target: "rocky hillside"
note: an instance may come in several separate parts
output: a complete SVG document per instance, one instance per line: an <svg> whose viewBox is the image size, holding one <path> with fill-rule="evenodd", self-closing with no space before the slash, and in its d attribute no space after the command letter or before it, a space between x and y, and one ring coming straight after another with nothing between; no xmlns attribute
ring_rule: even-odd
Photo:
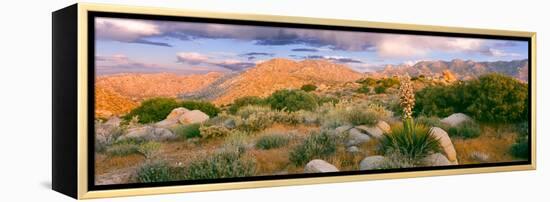
<svg viewBox="0 0 550 202"><path fill-rule="evenodd" d="M208 87L200 91L194 93L182 94L183 98L207 99L212 101L216 104L228 104L237 98L248 96L256 96L265 97L277 90L288 88L299 88L305 84L314 84L318 86L328 86L355 81L364 76L363 74L354 71L344 65L336 64L326 60L310 60L296 61L278 58L264 62L237 75L228 75L220 81L217 81Z"/></svg>
<svg viewBox="0 0 550 202"><path fill-rule="evenodd" d="M403 65L386 65L384 69L370 74L371 76L380 77L408 74L414 76L422 75L432 77L439 77L444 76L444 71L448 70L455 74L457 78L462 80L474 78L487 73L496 72L511 76L525 82L528 80L528 59L508 61L484 62L477 62L470 60L464 60L456 59L451 61L443 61L439 60L433 61L420 61L413 65L401 64Z"/></svg>
<svg viewBox="0 0 550 202"><path fill-rule="evenodd" d="M96 97L95 106L95 113L96 117L105 118L115 115L125 114L138 105L138 104L130 99L119 94L115 92L105 88L97 86L95 89L95 99Z"/></svg>
<svg viewBox="0 0 550 202"><path fill-rule="evenodd" d="M161 97L176 97L178 94L195 91L204 87L215 81L217 79L222 76L222 73L216 72L211 72L211 73L200 75L179 75L166 73L150 74L121 74L97 77L96 86L104 89L112 91L136 101L140 101L147 98L163 96Z"/></svg>

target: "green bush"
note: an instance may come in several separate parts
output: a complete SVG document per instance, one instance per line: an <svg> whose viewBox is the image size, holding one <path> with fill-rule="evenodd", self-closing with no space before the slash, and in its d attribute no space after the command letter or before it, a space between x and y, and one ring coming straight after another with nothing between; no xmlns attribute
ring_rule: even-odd
<svg viewBox="0 0 550 202"><path fill-rule="evenodd" d="M393 77L389 78L384 78L377 81L377 84L381 86L383 86L387 88L399 86L400 84L400 82L398 78L396 77Z"/></svg>
<svg viewBox="0 0 550 202"><path fill-rule="evenodd" d="M387 87L386 87L382 85L378 86L377 85L374 89L375 93L377 94L381 94L386 92Z"/></svg>
<svg viewBox="0 0 550 202"><path fill-rule="evenodd" d="M201 137L201 134L199 129L201 126L201 124L197 123L193 123L195 124L183 125L179 126L174 129L174 133L180 137L184 139L199 137Z"/></svg>
<svg viewBox="0 0 550 202"><path fill-rule="evenodd" d="M363 78L356 81L356 83L364 84L364 85L368 86L372 86L376 84L377 82L377 80L369 77L365 78Z"/></svg>
<svg viewBox="0 0 550 202"><path fill-rule="evenodd" d="M377 113L371 110L366 110L356 109L352 110L351 110L346 113L346 121L353 125L365 125L372 126L376 124L378 120L378 116Z"/></svg>
<svg viewBox="0 0 550 202"><path fill-rule="evenodd" d="M165 162L161 161L156 161L154 162L147 162L142 165L137 171L137 181L141 183L163 182L168 181L172 181L177 180L176 177L171 170L170 166Z"/></svg>
<svg viewBox="0 0 550 202"><path fill-rule="evenodd" d="M230 113L234 114L242 107L252 105L264 105L265 103L264 99L261 98L256 96L246 96L236 99L231 105L228 110L229 110Z"/></svg>
<svg viewBox="0 0 550 202"><path fill-rule="evenodd" d="M481 129L479 125L473 121L466 121L454 127L450 127L448 130L450 136L455 137L470 138L474 138L479 137L481 133Z"/></svg>
<svg viewBox="0 0 550 202"><path fill-rule="evenodd" d="M317 101L314 96L304 91L300 90L288 90L279 90L275 92L267 98L267 102L271 107L273 109L294 112L292 111L304 110L308 110L310 111L316 109L318 105Z"/></svg>
<svg viewBox="0 0 550 202"><path fill-rule="evenodd" d="M232 149L228 150L224 150L207 157L198 158L191 162L184 168L183 177L186 180L209 179L231 178L252 176L255 174L256 164L254 160L250 158L243 157L242 152Z"/></svg>
<svg viewBox="0 0 550 202"><path fill-rule="evenodd" d="M179 107L183 107L190 110L199 110L208 115L211 117L215 117L220 111L221 110L211 103L202 101L192 101L186 100L188 101L182 101L179 103Z"/></svg>
<svg viewBox="0 0 550 202"><path fill-rule="evenodd" d="M371 87L368 85L364 84L360 86L356 91L356 92L365 94L369 94L371 91Z"/></svg>
<svg viewBox="0 0 550 202"><path fill-rule="evenodd" d="M524 121L528 119L528 99L528 89L527 84L522 83L511 77L494 73L481 76L477 79L457 83L450 86L437 86L427 87L416 93L416 99L415 114L433 116L444 117L454 113L460 112L468 114L478 121L490 123L510 123Z"/></svg>
<svg viewBox="0 0 550 202"><path fill-rule="evenodd" d="M128 122L134 117L138 117L138 121L143 124L157 122L165 119L172 110L179 107L183 107L190 110L199 110L212 117L216 116L220 112L219 108L208 102L196 101L179 101L173 98L154 98L143 101L140 106L134 109L124 116L123 115L123 119Z"/></svg>
<svg viewBox="0 0 550 202"><path fill-rule="evenodd" d="M308 138L301 144L295 148L291 151L289 159L292 164L298 166L302 166L311 160L318 158L323 158L333 154L336 152L336 140L325 131L320 132L312 132Z"/></svg>
<svg viewBox="0 0 550 202"><path fill-rule="evenodd" d="M143 101L140 106L134 109L122 118L127 121L131 120L135 116L137 116L139 123L144 123L142 124L148 123L157 122L165 119L166 117L171 111L179 106L178 102L174 99L170 98L154 98Z"/></svg>
<svg viewBox="0 0 550 202"><path fill-rule="evenodd" d="M260 137L256 143L256 148L266 150L277 148L287 145L289 142L289 137L283 134L279 134L275 133L277 134L271 134Z"/></svg>
<svg viewBox="0 0 550 202"><path fill-rule="evenodd" d="M529 142L527 136L520 136L512 146L510 147L509 152L512 156L517 157L515 158L528 159L529 157L529 152L530 154L529 147Z"/></svg>
<svg viewBox="0 0 550 202"><path fill-rule="evenodd" d="M303 85L300 89L306 92L308 92L315 91L317 88L318 87L312 84L305 84L307 85Z"/></svg>
<svg viewBox="0 0 550 202"><path fill-rule="evenodd" d="M383 137L380 142L380 148L382 153L387 154L385 153L391 154L392 152L396 152L406 158L411 162L415 162L426 156L431 153L440 151L439 141L428 133L429 132L428 128L422 125L418 124L412 124L412 133L410 132L402 126L397 126L393 127L391 132Z"/></svg>

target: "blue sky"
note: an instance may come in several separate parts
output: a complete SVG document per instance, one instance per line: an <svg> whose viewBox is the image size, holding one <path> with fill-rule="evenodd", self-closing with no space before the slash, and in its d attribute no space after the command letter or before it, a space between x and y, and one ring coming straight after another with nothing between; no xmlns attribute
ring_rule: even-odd
<svg viewBox="0 0 550 202"><path fill-rule="evenodd" d="M167 72L181 74L199 74L215 71L223 72L242 71L271 58L287 58L296 60L311 59L325 59L344 64L357 71L362 72L376 71L386 64L412 64L424 60L449 60L458 59L480 61L517 60L527 58L528 48L527 42L521 41L501 40L392 34L287 28L183 22L141 20L109 18L96 18L96 70L99 75L136 72L143 73Z"/></svg>

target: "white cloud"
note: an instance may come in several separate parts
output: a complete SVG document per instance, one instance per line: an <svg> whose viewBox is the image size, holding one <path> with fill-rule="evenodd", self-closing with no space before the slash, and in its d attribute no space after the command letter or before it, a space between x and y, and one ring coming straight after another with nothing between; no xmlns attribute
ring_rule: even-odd
<svg viewBox="0 0 550 202"><path fill-rule="evenodd" d="M176 54L177 60L178 62L183 63L193 64L194 65L207 62L209 58L206 56L199 53L193 52L181 52Z"/></svg>
<svg viewBox="0 0 550 202"><path fill-rule="evenodd" d="M162 33L157 25L149 21L126 19L104 18L97 18L95 22L97 36L101 39L107 39L126 42L130 42L138 40L143 37L158 35Z"/></svg>
<svg viewBox="0 0 550 202"><path fill-rule="evenodd" d="M489 48L488 51L489 55L496 57L517 57L521 56L521 55L517 53L507 52L502 50L491 48Z"/></svg>

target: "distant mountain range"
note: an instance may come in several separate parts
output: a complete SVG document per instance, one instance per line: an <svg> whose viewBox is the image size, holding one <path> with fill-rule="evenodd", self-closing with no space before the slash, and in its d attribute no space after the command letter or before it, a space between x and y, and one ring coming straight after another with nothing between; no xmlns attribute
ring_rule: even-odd
<svg viewBox="0 0 550 202"><path fill-rule="evenodd" d="M441 76L445 70L451 71L458 79L465 80L477 77L481 75L493 72L500 73L516 78L527 83L528 77L528 59L508 61L484 62L477 62L470 60L465 60L455 59L451 61L443 61L439 60L433 61L420 61L413 65L401 64L403 65L386 65L382 70L366 74L375 77L384 77L397 75L398 76L407 73L411 76L417 76L421 75L428 76Z"/></svg>
<svg viewBox="0 0 550 202"><path fill-rule="evenodd" d="M246 96L256 96L265 97L279 89L298 88L306 84L315 84L321 89L356 81L364 77L387 77L403 75L407 73L411 76L423 75L427 77L468 80L487 73L496 72L504 74L525 82L528 80L528 60L523 60L488 62L477 62L469 60L435 61L422 61L412 65L386 65L382 70L368 73L359 73L345 65L332 62L328 60L307 60L297 61L280 58L275 58L259 64L242 72L225 73L215 72L199 75L179 75L168 73L144 74L133 73L101 76L96 79L96 105L102 114L122 114L134 107L142 100L153 97L177 97L185 99L199 99L212 101L215 105L231 104L235 99Z"/></svg>

